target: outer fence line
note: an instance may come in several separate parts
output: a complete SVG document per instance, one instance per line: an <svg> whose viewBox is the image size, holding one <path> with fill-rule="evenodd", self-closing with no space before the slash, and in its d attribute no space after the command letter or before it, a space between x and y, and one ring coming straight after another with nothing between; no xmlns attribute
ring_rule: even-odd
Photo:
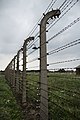
<svg viewBox="0 0 80 120"><path fill-rule="evenodd" d="M27 72L26 67L28 54L27 56L27 47L28 43L32 40L34 40L34 37L30 37L28 38L24 41L23 48L20 49L15 57L14 57L5 70L5 76L11 86L12 85L14 87L14 91L16 95L17 99L18 98L17 100L21 99L21 105L26 107L28 98L27 93L27 86L28 82L26 72ZM53 10L49 12L45 15L44 16L42 20L41 19L40 32L40 68L39 81L40 85L38 91L39 89L40 94L37 94L40 96L39 100L37 100L39 104L38 105L40 104L40 115L38 119L43 120L48 120L48 89L47 72L47 58L46 41L46 24L49 18L55 17L60 15L60 10ZM21 50L23 50L22 58L23 60L22 66L22 70L20 72L19 68L20 66L19 64L20 60L19 62L20 55L19 57ZM23 83L20 83L20 74L22 74L22 80L21 82ZM21 87L21 97L20 94L20 85ZM16 60L17 57L17 62ZM37 80L36 83L37 85ZM35 91L34 93L36 93ZM38 112L39 114L39 111Z"/></svg>

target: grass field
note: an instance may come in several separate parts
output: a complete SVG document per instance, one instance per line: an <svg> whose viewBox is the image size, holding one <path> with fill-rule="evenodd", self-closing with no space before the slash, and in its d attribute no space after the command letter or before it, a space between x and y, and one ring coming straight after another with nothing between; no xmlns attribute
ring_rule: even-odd
<svg viewBox="0 0 80 120"><path fill-rule="evenodd" d="M16 101L12 94L11 90L7 84L5 79L3 75L0 75L0 120L22 120L22 114L20 109L16 102Z"/></svg>
<svg viewBox="0 0 80 120"><path fill-rule="evenodd" d="M49 119L52 120L80 120L80 76L76 76L75 74L71 73L72 74L68 73L49 73L48 76L48 85L49 91L48 89L49 99ZM32 99L33 102L37 97L36 95L37 93L37 88L36 90L37 86L38 86L36 81L40 80L39 79L39 76L34 74L30 75L27 75L28 79L28 82L29 86L28 84L29 92L28 90L29 94L28 93L29 97L30 98Z"/></svg>
<svg viewBox="0 0 80 120"><path fill-rule="evenodd" d="M48 75L50 76L48 80L49 92L49 107L50 119L53 120L79 120L80 118L80 76L76 76L75 74L63 73L65 74L58 73L56 74L52 74Z"/></svg>
<svg viewBox="0 0 80 120"><path fill-rule="evenodd" d="M49 110L49 120L80 120L80 76L78 76L74 73L50 73L49 71L48 76L48 92ZM0 119L3 120L22 120L21 115L22 117L21 112L19 108L16 104L16 102L14 98L10 89L6 83L4 78L0 77ZM39 95L38 97L37 94L39 90L37 89L39 86L38 81L39 83L39 74L37 73L28 73L27 76L27 91L28 99L34 103L35 106L36 104L35 100L39 99Z"/></svg>

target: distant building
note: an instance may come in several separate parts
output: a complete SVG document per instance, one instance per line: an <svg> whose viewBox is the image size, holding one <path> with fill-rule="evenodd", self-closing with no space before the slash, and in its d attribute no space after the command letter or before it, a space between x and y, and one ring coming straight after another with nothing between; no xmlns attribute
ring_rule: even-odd
<svg viewBox="0 0 80 120"><path fill-rule="evenodd" d="M80 75L80 65L76 67L76 75Z"/></svg>

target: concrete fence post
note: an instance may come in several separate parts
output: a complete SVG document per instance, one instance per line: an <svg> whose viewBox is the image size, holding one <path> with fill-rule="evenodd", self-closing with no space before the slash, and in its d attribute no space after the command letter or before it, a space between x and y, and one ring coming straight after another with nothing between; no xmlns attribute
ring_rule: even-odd
<svg viewBox="0 0 80 120"><path fill-rule="evenodd" d="M12 60L9 65L9 77L10 85L12 88L12 65L11 64Z"/></svg>
<svg viewBox="0 0 80 120"><path fill-rule="evenodd" d="M15 91L15 76L16 78L15 73L15 63L16 55L13 59L13 88Z"/></svg>
<svg viewBox="0 0 80 120"><path fill-rule="evenodd" d="M27 99L27 94L26 90L28 89L26 89L27 85L26 87L27 80L26 73L26 63L27 63L26 59L27 55L26 56L27 46L28 42L34 39L34 37L30 37L28 38L24 41L23 50L23 78L22 83L23 81L22 85L23 83L22 96L22 104L25 105L26 105Z"/></svg>
<svg viewBox="0 0 80 120"><path fill-rule="evenodd" d="M42 20L41 19L40 30L40 120L48 120L48 88L47 73L47 56L46 41L46 24L49 18L52 18L54 16L55 17L60 15L60 10L53 10L49 12L45 15L44 16Z"/></svg>
<svg viewBox="0 0 80 120"><path fill-rule="evenodd" d="M23 74L22 87L22 103L23 105L26 104L26 42L24 42L23 49Z"/></svg>
<svg viewBox="0 0 80 120"><path fill-rule="evenodd" d="M19 50L17 53L17 70L16 73L17 71L16 76L16 93L19 94Z"/></svg>
<svg viewBox="0 0 80 120"><path fill-rule="evenodd" d="M13 87L13 59L10 64L10 73L11 83L11 87Z"/></svg>

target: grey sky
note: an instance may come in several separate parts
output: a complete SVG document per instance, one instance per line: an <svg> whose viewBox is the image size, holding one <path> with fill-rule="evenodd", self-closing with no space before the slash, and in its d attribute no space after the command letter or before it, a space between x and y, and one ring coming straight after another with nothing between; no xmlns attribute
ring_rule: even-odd
<svg viewBox="0 0 80 120"><path fill-rule="evenodd" d="M50 2L50 0L16 0L0 0L0 69L4 70L6 66L14 56L21 47L23 44L24 38L25 40L28 34L31 30L34 25L38 20L47 7ZM49 35L48 33L48 38L49 38L55 34L55 33L61 29L60 26L63 28L63 27L67 25L75 19L80 16L80 0L71 11L58 23L58 26L54 26L54 29L51 29ZM66 32L58 38L62 40L62 38L65 38L65 41L67 40L70 41L72 39L80 38L79 33L80 35L80 21L79 24L75 25L74 26L71 33L70 32ZM58 8L64 0L58 0L54 6L54 8ZM50 49L52 45L52 48L55 47L61 44L62 43L61 42L65 43L65 42L61 41L59 44L55 43L55 45L50 43ZM80 47L80 46L75 50L78 54L78 58L80 57L78 48ZM55 30L54 34L53 35L53 30Z"/></svg>

